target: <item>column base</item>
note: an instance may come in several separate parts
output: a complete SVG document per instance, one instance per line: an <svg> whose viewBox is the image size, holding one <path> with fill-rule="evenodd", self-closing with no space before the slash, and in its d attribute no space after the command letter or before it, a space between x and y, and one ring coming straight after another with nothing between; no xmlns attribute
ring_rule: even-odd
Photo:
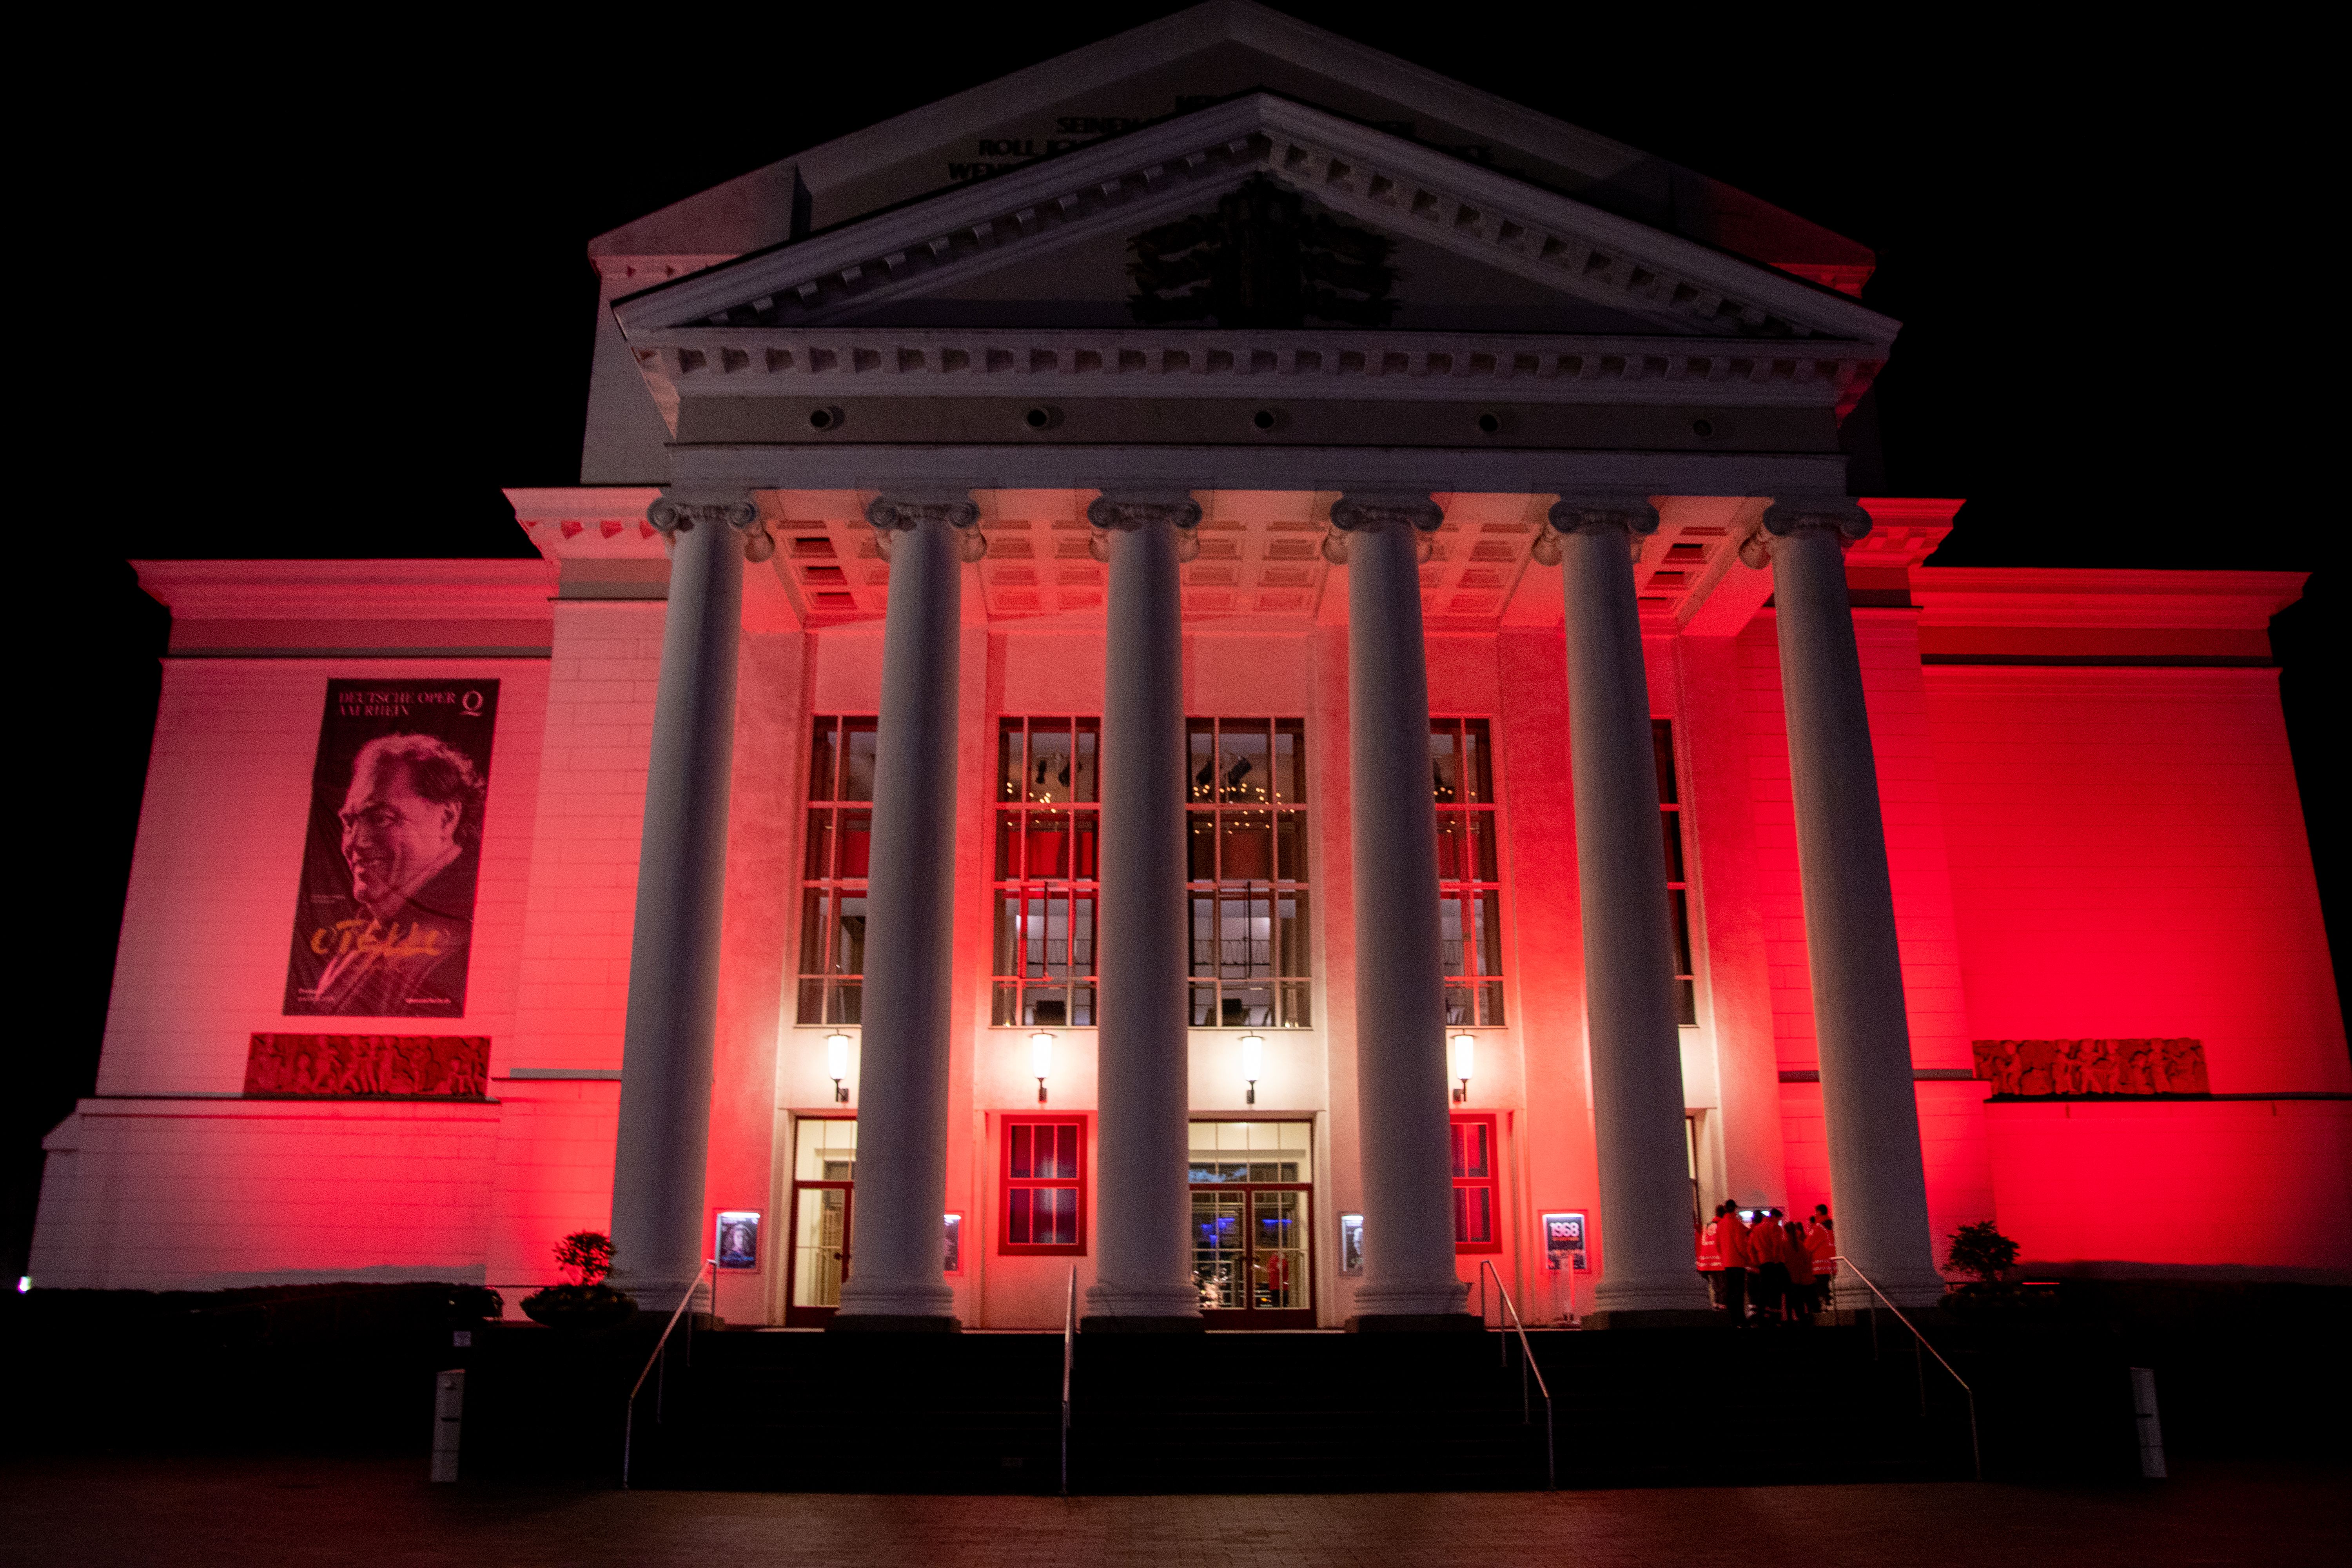
<svg viewBox="0 0 2352 1568"><path fill-rule="evenodd" d="M1346 1319L1344 1325L1345 1331L1352 1333L1384 1332L1480 1332L1486 1327L1475 1314L1465 1312L1438 1313L1364 1313Z"/></svg>
<svg viewBox="0 0 2352 1568"><path fill-rule="evenodd" d="M1842 1327L1870 1327L1874 1314L1868 1306L1855 1306L1841 1303L1815 1314L1815 1321L1826 1326ZM1906 1306L1902 1309L1904 1318L1921 1330L1951 1326L1955 1319L1941 1306ZM1881 1331L1902 1337L1904 1331L1891 1311L1880 1305L1877 1313Z"/></svg>
<svg viewBox="0 0 2352 1568"><path fill-rule="evenodd" d="M1925 1279L1915 1278L1889 1283L1881 1281L1888 1300L1910 1315L1940 1309L1947 1293L1945 1283L1938 1275ZM1834 1276L1830 1296L1834 1306L1843 1311L1866 1309L1874 1305L1884 1306L1875 1294L1859 1281L1843 1275Z"/></svg>
<svg viewBox="0 0 2352 1568"><path fill-rule="evenodd" d="M1079 1332L1087 1333L1140 1334L1204 1332L1207 1325L1198 1313L1190 1315L1086 1315L1078 1321Z"/></svg>
<svg viewBox="0 0 2352 1568"><path fill-rule="evenodd" d="M954 1333L961 1331L960 1320L951 1316L943 1317L926 1314L887 1314L882 1313L851 1314L844 1312L836 1314L826 1325L826 1332L908 1332Z"/></svg>
<svg viewBox="0 0 2352 1568"><path fill-rule="evenodd" d="M1701 1329L1734 1327L1729 1313L1706 1309L1699 1310L1668 1309L1601 1310L1585 1314L1580 1320L1582 1327L1591 1330L1664 1329Z"/></svg>

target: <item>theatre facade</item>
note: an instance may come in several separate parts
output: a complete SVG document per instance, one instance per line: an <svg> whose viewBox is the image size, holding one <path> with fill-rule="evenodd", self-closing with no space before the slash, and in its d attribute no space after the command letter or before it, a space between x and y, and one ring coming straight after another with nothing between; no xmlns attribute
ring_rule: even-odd
<svg viewBox="0 0 2352 1568"><path fill-rule="evenodd" d="M605 1229L641 1301L671 1303L708 1261L729 1323L874 1329L1061 1327L1073 1287L1089 1329L1444 1327L1499 1281L1530 1321L1663 1322L1706 1310L1693 1227L1719 1201L1836 1214L1843 1297L1932 1302L1949 1232L1994 1219L2038 1271L2352 1281L2352 1075L2266 633L2298 574L1933 567L1958 500L1851 497L1842 425L1892 353L1900 324L1860 304L1867 249L1720 184L1251 5L1209 4L759 170L593 241L602 290L581 486L508 492L536 561L141 562L173 624L97 1090L49 1135L32 1285L158 1289L362 1279L550 1284L567 1233ZM2050 496L2046 527L2118 540L2175 496L2094 486Z"/></svg>

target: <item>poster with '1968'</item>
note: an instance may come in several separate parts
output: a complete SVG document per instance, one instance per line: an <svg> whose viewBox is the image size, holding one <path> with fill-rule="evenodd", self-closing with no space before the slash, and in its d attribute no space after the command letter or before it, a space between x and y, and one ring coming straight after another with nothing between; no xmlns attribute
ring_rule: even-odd
<svg viewBox="0 0 2352 1568"><path fill-rule="evenodd" d="M330 680L316 764L284 1006L288 1016L462 1017L464 1011L483 820L498 694L497 680Z"/></svg>

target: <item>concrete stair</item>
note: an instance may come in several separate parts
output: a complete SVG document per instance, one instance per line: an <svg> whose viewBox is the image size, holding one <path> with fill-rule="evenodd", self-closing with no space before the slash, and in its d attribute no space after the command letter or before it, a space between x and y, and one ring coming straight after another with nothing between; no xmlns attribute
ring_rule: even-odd
<svg viewBox="0 0 2352 1568"><path fill-rule="evenodd" d="M1494 1333L1405 1335L1274 1332L1079 1337L1069 1443L1071 1490L1087 1493L1529 1489L1546 1484L1544 1411L1531 1394L1524 1413L1518 1343ZM1049 1494L1059 1488L1061 1339L1055 1334L866 1335L706 1331L676 1343L638 1402L630 1473L633 1485L753 1489ZM1563 1487L1966 1478L1970 1473L1965 1403L1930 1361L1924 1404L1913 1358L1890 1340L1874 1357L1866 1329L1533 1333L1536 1359L1553 1392L1558 1482ZM650 1333L614 1335L599 1345L514 1330L485 1345L468 1389L465 1474L618 1479L624 1391L652 1345Z"/></svg>

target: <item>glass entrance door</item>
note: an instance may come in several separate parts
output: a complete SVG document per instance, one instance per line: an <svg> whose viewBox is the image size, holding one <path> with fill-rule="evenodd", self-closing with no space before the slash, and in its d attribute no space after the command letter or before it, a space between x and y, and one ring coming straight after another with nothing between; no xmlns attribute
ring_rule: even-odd
<svg viewBox="0 0 2352 1568"><path fill-rule="evenodd" d="M1191 1131L1192 1237L1194 1279L1203 1314L1212 1328L1313 1327L1311 1233L1312 1177L1311 1123L1298 1122L1192 1122Z"/></svg>
<svg viewBox="0 0 2352 1568"><path fill-rule="evenodd" d="M856 1121L845 1119L803 1118L796 1124L785 1322L792 1327L820 1327L831 1320L838 1309L841 1287L850 1267L854 1193Z"/></svg>

